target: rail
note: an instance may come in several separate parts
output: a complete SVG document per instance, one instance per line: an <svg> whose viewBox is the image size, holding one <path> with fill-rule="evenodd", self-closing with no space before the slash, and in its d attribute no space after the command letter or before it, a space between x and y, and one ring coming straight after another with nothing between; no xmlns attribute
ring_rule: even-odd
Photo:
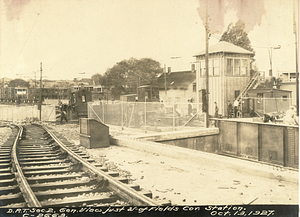
<svg viewBox="0 0 300 217"><path fill-rule="evenodd" d="M113 191L117 192L121 198L128 201L133 204L137 206L157 206L160 205L156 203L149 198L136 192L135 190L125 185L119 181L114 179L110 176L103 172L99 170L94 166L89 163L85 160L83 159L77 154L72 151L66 146L60 140L54 133L45 126L39 124L35 124L41 127L48 132L55 141L56 142L61 146L61 148L69 154L69 156L78 161L86 168L101 179L108 182L108 188Z"/></svg>
<svg viewBox="0 0 300 217"><path fill-rule="evenodd" d="M42 207L40 203L33 192L30 186L25 177L18 161L16 148L17 144L23 133L23 128L22 126L14 125L19 128L19 131L15 139L12 150L12 164L15 174L18 184L25 200L29 208L30 207Z"/></svg>

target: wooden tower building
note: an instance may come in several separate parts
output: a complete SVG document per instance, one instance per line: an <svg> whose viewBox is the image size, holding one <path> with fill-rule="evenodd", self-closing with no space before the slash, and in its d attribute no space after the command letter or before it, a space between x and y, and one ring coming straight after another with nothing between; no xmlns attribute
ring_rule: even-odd
<svg viewBox="0 0 300 217"><path fill-rule="evenodd" d="M217 102L219 109L219 114L227 115L227 103L229 99L232 105L234 101L247 86L250 80L251 58L254 54L247 50L230 43L222 41L210 47L209 48L209 114L213 115L215 111L214 102ZM196 57L196 79L199 103L202 103L202 90L206 88L205 71L205 50L193 56Z"/></svg>

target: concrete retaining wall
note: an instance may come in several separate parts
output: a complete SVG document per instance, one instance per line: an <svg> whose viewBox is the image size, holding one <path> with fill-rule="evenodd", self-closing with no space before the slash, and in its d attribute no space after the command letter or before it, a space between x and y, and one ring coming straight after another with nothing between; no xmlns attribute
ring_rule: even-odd
<svg viewBox="0 0 300 217"><path fill-rule="evenodd" d="M110 138L110 145L117 145L126 147L145 152L162 155L168 156L179 160L181 159L190 160L190 162L194 164L198 164L204 166L207 164L217 166L221 169L231 169L237 171L241 173L246 174L252 173L262 177L295 183L298 184L298 172L296 171L286 169L282 167L278 167L273 165L268 165L250 161L218 155L212 153L195 151L190 149L179 147L153 142L145 141L141 141L125 138Z"/></svg>

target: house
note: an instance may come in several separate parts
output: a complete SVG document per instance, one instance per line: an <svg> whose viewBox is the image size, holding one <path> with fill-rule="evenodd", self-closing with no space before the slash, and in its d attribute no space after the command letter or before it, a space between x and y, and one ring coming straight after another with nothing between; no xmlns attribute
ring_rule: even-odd
<svg viewBox="0 0 300 217"><path fill-rule="evenodd" d="M246 97L243 101L245 104L244 108L246 108L249 104L248 108L253 110L261 116L264 114L269 113L274 113L283 112L287 111L292 104L291 98L292 92L293 91L286 90L267 88L269 89L252 89L248 91L247 96L248 94L248 100Z"/></svg>
<svg viewBox="0 0 300 217"><path fill-rule="evenodd" d="M279 74L279 78L283 79L282 80L282 82L295 82L296 80L296 72L282 72L280 73Z"/></svg>
<svg viewBox="0 0 300 217"><path fill-rule="evenodd" d="M287 90L292 91L292 104L295 105L296 105L297 101L297 94L296 89L297 91L296 78L296 72L281 72L278 77L282 79L282 82L280 84L280 89L283 90Z"/></svg>
<svg viewBox="0 0 300 217"><path fill-rule="evenodd" d="M227 102L229 99L233 105L233 102L247 86L250 80L251 59L253 56L252 52L227 42L222 41L209 47L209 96L209 113L210 115L214 114L214 102L217 102L219 109L219 114L226 115L227 113ZM193 56L196 57L197 86L198 92L196 98L199 103L202 103L202 94L206 88L205 52L205 50Z"/></svg>
<svg viewBox="0 0 300 217"><path fill-rule="evenodd" d="M171 72L171 71L170 67L167 73L162 73L158 79L159 93L160 100L162 100L165 102L173 104L176 103L187 103L187 100L193 98L195 99L196 95L196 75L195 70L193 70L194 65L193 67L192 65L192 70L184 71Z"/></svg>
<svg viewBox="0 0 300 217"><path fill-rule="evenodd" d="M291 95L292 105L296 105L297 103L297 93L296 89L297 91L296 85L297 87L295 80L293 83L293 81L291 82L284 82L280 83L280 89L282 90L286 90L291 91Z"/></svg>

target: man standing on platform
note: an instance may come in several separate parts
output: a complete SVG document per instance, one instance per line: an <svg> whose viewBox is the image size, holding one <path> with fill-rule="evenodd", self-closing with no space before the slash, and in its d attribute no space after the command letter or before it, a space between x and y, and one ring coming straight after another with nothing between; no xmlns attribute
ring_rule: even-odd
<svg viewBox="0 0 300 217"><path fill-rule="evenodd" d="M237 115L239 103L238 100L235 100L234 103L234 115L236 119L237 117Z"/></svg>
<svg viewBox="0 0 300 217"><path fill-rule="evenodd" d="M228 113L227 117L230 118L231 118L232 110L232 105L230 101L228 99L227 109L227 113Z"/></svg>
<svg viewBox="0 0 300 217"><path fill-rule="evenodd" d="M215 118L216 118L220 117L218 115L219 109L217 105L217 102L214 102L215 106Z"/></svg>

